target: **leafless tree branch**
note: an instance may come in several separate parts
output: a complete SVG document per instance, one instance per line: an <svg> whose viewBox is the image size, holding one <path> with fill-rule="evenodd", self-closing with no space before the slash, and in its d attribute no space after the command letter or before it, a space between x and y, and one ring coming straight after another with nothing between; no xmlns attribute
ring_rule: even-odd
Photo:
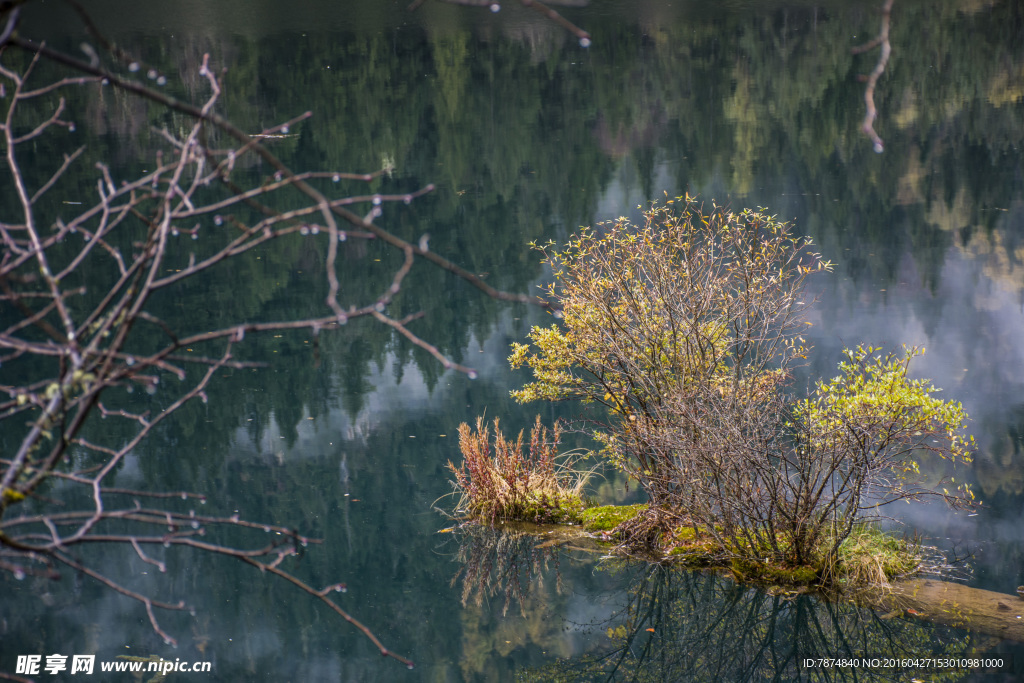
<svg viewBox="0 0 1024 683"><path fill-rule="evenodd" d="M886 0L882 8L882 20L878 35L870 41L860 46L852 48L852 54L860 54L881 45L879 58L874 68L866 78L864 97L866 112L864 119L861 125L861 130L872 142L874 151L880 153L884 151L884 142L874 129L874 123L877 116L877 111L874 101L874 93L877 82L885 69L891 53L891 45L889 39L891 12L895 0Z"/></svg>
<svg viewBox="0 0 1024 683"><path fill-rule="evenodd" d="M250 136L216 112L223 87L204 56L200 71L209 92L199 104L187 103L100 66L99 58L86 62L18 35L14 8L0 34L0 81L7 90L0 122L4 161L17 201L0 209L0 300L18 315L4 317L0 326L0 362L30 364L34 371L29 381L0 383L0 420L20 441L0 462L0 572L58 578L62 567L80 573L143 604L154 632L171 644L175 638L159 625L158 610L185 610L185 601L160 601L119 584L100 568L70 554L73 548L87 544L131 547L141 561L165 571L166 563L144 549L153 543L234 558L281 579L322 602L366 636L384 654L411 667L412 662L387 649L373 633L330 598L344 583L317 590L293 575L285 564L315 540L285 528L232 517L203 516L176 510L174 500L206 500L200 492L128 490L112 485L117 467L154 429L191 401L207 402L207 390L219 369L257 366L234 359L233 351L249 334L304 329L319 333L360 317L371 317L433 355L444 366L475 377L475 370L453 362L407 327L419 314L396 319L385 314L418 260L445 269L493 298L549 306L543 299L498 291L451 261L430 251L426 235L414 245L374 223L384 205L405 205L433 190L432 184L406 194L357 194L330 199L314 185L320 180L370 182L384 172L292 171L260 142L286 133L310 116L309 112ZM149 307L155 293L294 234L325 241L323 267L328 290L322 313L308 317L267 321L236 320L216 328L183 333ZM180 135L162 129L156 136L164 147L151 171L118 184L108 164L95 164L95 196L72 214L50 220L42 207L87 151L81 147L57 162L21 154L29 145L70 125L67 91L100 86L99 82L191 119ZM374 298L344 307L336 265L340 243L350 238L378 240L403 255L387 287ZM218 544L200 539L213 524L246 534L251 530L275 531L275 542L249 547L237 540ZM112 389L134 385L162 394L164 407L147 410L122 407ZM87 493L92 502L84 509L71 510L43 495L43 484L51 479ZM272 182L247 185L234 170L241 160L257 159L272 168ZM128 434L116 439L82 432L95 416L111 418L129 427ZM66 283L85 273L106 273L108 284L99 293ZM121 62L130 57L101 37L78 3L72 2L101 47ZM34 75L42 59L69 71L39 86ZM48 114L24 127L25 103L32 100L37 108L52 101ZM19 49L32 57L20 71L7 65L5 57ZM176 238L204 239L201 257L183 250ZM182 381L171 388L159 380L168 373ZM373 207L365 218L353 210L367 204ZM92 466L76 464L87 453ZM46 178L35 188L29 178Z"/></svg>

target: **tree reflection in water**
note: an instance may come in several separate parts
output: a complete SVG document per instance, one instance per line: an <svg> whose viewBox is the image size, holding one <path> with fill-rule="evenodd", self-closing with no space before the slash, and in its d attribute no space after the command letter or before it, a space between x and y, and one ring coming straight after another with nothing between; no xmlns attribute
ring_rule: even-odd
<svg viewBox="0 0 1024 683"><path fill-rule="evenodd" d="M571 624L574 630L606 635L608 644L519 673L521 678L532 681L748 681L759 680L822 681L961 680L972 674L969 668L917 670L906 666L887 667L885 660L930 657L946 658L984 656L999 640L938 626L895 613L884 614L850 601L834 601L782 589L766 592L738 584L718 574L632 561L602 563L615 575L623 606L609 617L585 624ZM514 599L527 621L538 618L528 610L549 608L544 582L548 568L554 568L558 594L567 593L559 567L559 556L572 551L573 542L554 542L520 531L504 531L468 525L462 528L457 560L462 564L454 580L462 579L464 604L480 605L493 596L504 595L503 614ZM820 659L860 659L858 667L822 666Z"/></svg>
<svg viewBox="0 0 1024 683"><path fill-rule="evenodd" d="M619 626L608 631L615 646L605 654L545 668L546 678L555 677L565 664L587 676L612 680L660 681L665 680L890 680L896 675L906 676L914 672L905 669L884 667L826 668L806 666L804 660L919 657L932 655L953 656L973 651L974 641L967 633L939 630L926 623L879 614L850 602L831 602L815 597L786 592L768 593L742 586L715 574L657 566L628 588L629 601Z"/></svg>

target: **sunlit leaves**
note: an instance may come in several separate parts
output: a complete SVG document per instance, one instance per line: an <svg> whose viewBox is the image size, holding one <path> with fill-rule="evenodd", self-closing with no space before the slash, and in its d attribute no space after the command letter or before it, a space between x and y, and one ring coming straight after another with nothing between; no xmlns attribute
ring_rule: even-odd
<svg viewBox="0 0 1024 683"><path fill-rule="evenodd" d="M928 489L919 482L918 451L930 451L959 462L969 462L974 442L961 434L966 417L960 404L941 400L930 382L908 378L909 363L924 350L906 349L902 357L868 346L849 351L837 377L818 383L809 397L797 400L786 387L793 364L807 359L804 280L832 267L811 250L810 240L794 236L787 225L761 211L730 212L713 205L707 213L689 196L648 208L641 226L622 219L580 230L561 251L552 245L540 248L555 277L546 294L561 306L563 324L532 328L528 344L513 344L510 364L532 370L534 380L512 394L518 401L574 399L605 406L608 417L591 419L591 433L602 446L601 454L640 483L652 502L652 515L669 516L703 530L726 555L764 562L766 557L791 566L814 565L823 577L835 577L839 548L865 510L885 503L934 493L954 504L970 502L970 490Z"/></svg>
<svg viewBox="0 0 1024 683"><path fill-rule="evenodd" d="M682 387L715 386L718 391L749 374L756 375L804 354L802 339L792 333L804 303L795 295L806 276L831 267L808 249L811 241L791 235L788 226L765 214L747 210L737 214L713 205L706 215L692 197L680 197L646 211L644 224L636 227L622 216L614 222L580 230L561 251L550 244L540 248L556 277L547 294L562 305L563 326L534 327L530 334L531 346L516 344L509 360L514 368L529 367L534 371L534 381L512 395L520 401L575 399L600 402L621 417L642 413L651 419L664 396Z"/></svg>
<svg viewBox="0 0 1024 683"><path fill-rule="evenodd" d="M973 437L962 434L967 417L960 402L942 400L935 395L941 391L926 380L908 378L910 362L925 352L923 348L905 347L902 355L887 353L871 346L859 346L854 350L846 350L847 359L839 365L840 375L817 384L811 396L797 403L795 413L801 421L808 448L829 450L838 448L850 451L854 456L870 458L866 466L876 470L891 470L905 478L919 473L919 464L911 455L916 451L930 451L954 461L969 463L974 449ZM960 493L972 499L969 488L961 482ZM894 485L891 494L903 491L898 485Z"/></svg>

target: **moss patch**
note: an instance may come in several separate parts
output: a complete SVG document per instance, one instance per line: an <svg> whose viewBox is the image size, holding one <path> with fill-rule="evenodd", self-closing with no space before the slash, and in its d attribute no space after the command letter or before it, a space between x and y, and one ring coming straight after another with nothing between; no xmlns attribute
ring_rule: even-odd
<svg viewBox="0 0 1024 683"><path fill-rule="evenodd" d="M642 513L648 507L645 503L625 506L605 506L589 508L583 511L581 518L584 528L590 531L611 531L622 523L631 519Z"/></svg>
<svg viewBox="0 0 1024 683"><path fill-rule="evenodd" d="M821 588L837 584L850 588L885 586L891 579L915 573L921 561L921 549L913 543L890 534L871 524L864 524L856 528L842 545L833 566L793 566L735 556L736 550L725 552L710 534L699 533L691 526L680 526L661 535L653 557L657 561L668 559L680 566L695 568L718 568L729 572L738 582L779 590ZM563 524L579 523L586 532L609 532L649 510L646 503L623 506L614 505L588 508L580 512L575 505L563 501L556 507L548 503L531 512L547 511L546 518L537 521L554 521L555 514L562 515ZM604 540L612 540L606 533L601 533Z"/></svg>
<svg viewBox="0 0 1024 683"><path fill-rule="evenodd" d="M682 526L677 528L662 541L666 556L684 566L702 568L721 565L715 542L710 537L698 536L692 526Z"/></svg>
<svg viewBox="0 0 1024 683"><path fill-rule="evenodd" d="M772 564L740 560L732 560L731 566L732 572L738 581L764 585L781 586L805 586L815 584L818 579L818 571L813 567L806 566L788 567Z"/></svg>
<svg viewBox="0 0 1024 683"><path fill-rule="evenodd" d="M531 492L518 510L509 518L540 523L579 524L584 510L583 502L580 496L572 493L554 493L550 494Z"/></svg>

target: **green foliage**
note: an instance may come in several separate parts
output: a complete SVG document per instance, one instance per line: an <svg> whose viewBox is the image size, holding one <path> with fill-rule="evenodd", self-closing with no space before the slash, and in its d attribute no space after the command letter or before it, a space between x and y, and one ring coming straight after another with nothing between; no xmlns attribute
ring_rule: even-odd
<svg viewBox="0 0 1024 683"><path fill-rule="evenodd" d="M828 381L818 382L812 396L795 404L794 415L801 423L802 445L810 451L839 451L851 454L853 462L875 458L875 466L896 472L901 480L920 471L914 455L926 451L963 463L970 463L975 446L974 437L962 434L967 417L960 402L942 400L935 396L940 390L926 380L908 378L909 365L914 358L923 354L925 349L905 346L903 357L893 353L881 354L878 348L860 346L855 350L845 350L848 360L839 363L840 374ZM960 494L973 499L973 493L964 482L957 488ZM894 486L889 495L914 495L901 486ZM948 489L943 488L943 494L950 496Z"/></svg>
<svg viewBox="0 0 1024 683"><path fill-rule="evenodd" d="M906 347L903 355L883 354L871 346L849 351L836 379L818 383L809 398L797 399L785 387L792 365L808 356L803 337L804 281L809 274L829 270L831 265L810 251L810 239L794 237L785 223L749 210L736 214L714 207L707 215L687 196L678 210L673 201L648 209L641 227L621 218L603 230L584 229L560 251L549 245L542 249L556 279L547 294L562 306L563 325L532 328L529 344L514 344L510 364L533 369L534 381L512 394L518 401L575 399L605 406L609 417L590 421L593 435L605 445L604 454L645 488L651 503L644 545L659 537L659 530L686 524L715 543L717 555L734 558L741 566L806 567L827 580L835 579L839 550L865 512L897 500L936 494L955 506L971 501L971 490L930 489L917 480L917 454L931 452L958 462L969 462L974 441L962 434L966 416L960 403L943 401L929 382L908 378L909 364L922 350Z"/></svg>
<svg viewBox="0 0 1024 683"><path fill-rule="evenodd" d="M826 382L818 382L812 397L796 403L795 414L802 422L808 438L808 447L818 449L859 449L870 455L898 444L902 449L893 452L893 458L929 447L938 435L949 443L939 453L969 464L974 446L973 437L962 438L961 433L967 416L959 402L943 401L934 395L940 391L926 380L908 378L909 363L925 350L904 346L904 355L900 357L893 353L882 355L877 348L860 346L856 350L845 350L848 359L839 364L841 374ZM917 462L907 459L902 472L918 471Z"/></svg>
<svg viewBox="0 0 1024 683"><path fill-rule="evenodd" d="M805 304L797 295L806 276L831 267L810 250L810 239L792 236L788 225L764 214L747 210L736 214L715 206L705 215L690 196L648 209L642 227L620 218L604 230L584 229L561 251L550 245L542 248L556 280L547 293L562 306L563 326L534 327L529 335L533 346L513 343L512 367L530 366L536 380L511 394L519 401L577 399L606 406L613 417L594 434L606 444L605 452L614 462L641 481L656 501L663 497L665 466L670 454L655 455L657 434L679 399L689 403L697 396L733 403L754 401L784 377L784 369L792 359L804 357L799 315Z"/></svg>

